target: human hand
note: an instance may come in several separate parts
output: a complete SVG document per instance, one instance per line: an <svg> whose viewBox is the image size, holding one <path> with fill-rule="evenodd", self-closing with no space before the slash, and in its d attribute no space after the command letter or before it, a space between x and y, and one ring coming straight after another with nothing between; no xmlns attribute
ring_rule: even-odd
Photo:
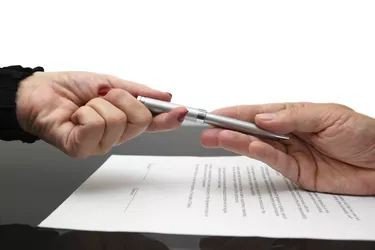
<svg viewBox="0 0 375 250"><path fill-rule="evenodd" d="M337 104L299 103L278 103L276 104L252 105L245 105L225 108L214 111L214 113L256 123L261 128L280 134L290 134L290 139L279 141L264 140L237 132L215 128L204 131L201 136L201 142L203 146L211 148L220 147L230 151L256 159L263 162L282 174L302 188L313 191L357 195L375 195L375 119L356 112L348 107Z"/></svg>
<svg viewBox="0 0 375 250"><path fill-rule="evenodd" d="M114 146L122 143L146 131L153 132L170 130L179 127L187 112L186 108L177 108L168 113L164 113L153 117L150 111L135 98L139 95L170 101L172 96L167 93L154 90L144 85L127 81L108 75L85 72L49 72L47 73L36 73L22 81L19 86L16 103L17 107L17 117L22 129L29 133L37 136L43 140L53 145L71 157L80 158L85 158L91 155L105 154Z"/></svg>

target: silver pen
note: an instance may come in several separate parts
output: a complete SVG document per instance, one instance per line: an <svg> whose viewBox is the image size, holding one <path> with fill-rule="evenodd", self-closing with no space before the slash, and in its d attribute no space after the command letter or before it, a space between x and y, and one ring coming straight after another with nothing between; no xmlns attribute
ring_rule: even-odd
<svg viewBox="0 0 375 250"><path fill-rule="evenodd" d="M178 107L182 107L187 108L188 112L185 118L187 120L203 124L207 124L211 126L235 131L255 136L264 137L268 139L289 139L289 137L285 135L281 135L270 132L263 129L259 128L256 124L224 116L214 114L210 113L205 110L188 107L156 99L140 96L136 98L142 103L152 112L158 114L171 111L173 109Z"/></svg>

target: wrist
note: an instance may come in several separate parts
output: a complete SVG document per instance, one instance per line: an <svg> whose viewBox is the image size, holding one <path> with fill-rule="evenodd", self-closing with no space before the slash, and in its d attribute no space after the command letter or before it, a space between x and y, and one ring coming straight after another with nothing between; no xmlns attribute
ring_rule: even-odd
<svg viewBox="0 0 375 250"><path fill-rule="evenodd" d="M31 75L25 78L19 82L18 87L15 98L15 111L17 120L19 125L22 130L31 134L35 133L29 128L33 127L31 125L34 119L33 117L35 115L30 104L30 99L35 98L35 94L34 93L37 88L35 84L36 81L33 79L40 74L44 74L41 72L36 72Z"/></svg>
<svg viewBox="0 0 375 250"><path fill-rule="evenodd" d="M11 66L9 67L0 68L0 115L1 119L0 126L0 140L10 141L19 140L26 142L33 142L39 139L38 138L25 131L22 127L19 121L18 115L19 109L17 103L18 96L20 87L22 86L21 82L27 78L31 76L36 72L44 70L40 67L34 68L25 68L21 66Z"/></svg>

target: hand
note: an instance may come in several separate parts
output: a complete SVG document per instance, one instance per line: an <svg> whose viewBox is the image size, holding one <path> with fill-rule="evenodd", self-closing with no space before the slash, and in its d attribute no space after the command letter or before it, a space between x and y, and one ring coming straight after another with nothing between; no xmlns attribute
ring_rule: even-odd
<svg viewBox="0 0 375 250"><path fill-rule="evenodd" d="M295 103L254 105L230 107L217 110L214 113L256 123L261 128L280 134L290 134L290 139L279 141L261 140L255 137L227 130L215 128L204 131L201 136L202 145L209 148L218 147L262 161L279 172L302 188L313 191L357 195L375 195L375 119L356 112L346 106L335 104Z"/></svg>
<svg viewBox="0 0 375 250"><path fill-rule="evenodd" d="M184 108L177 108L168 113L164 113L154 117L148 109L136 99L136 96L141 95L167 101L171 101L171 94L154 90L146 86L116 78L112 76L87 72L56 72L54 73L37 73L21 82L18 90L16 103L18 120L21 126L25 131L35 135L56 147L71 157L80 158L85 158L91 155L105 154L114 146L122 143L146 131L153 132L174 129L178 127L188 111Z"/></svg>

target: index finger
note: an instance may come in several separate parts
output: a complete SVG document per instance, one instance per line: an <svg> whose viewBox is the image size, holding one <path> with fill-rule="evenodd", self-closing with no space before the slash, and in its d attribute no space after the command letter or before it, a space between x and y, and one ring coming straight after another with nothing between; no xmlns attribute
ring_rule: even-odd
<svg viewBox="0 0 375 250"><path fill-rule="evenodd" d="M245 121L254 122L256 114L267 113L272 113L297 106L303 106L307 104L307 102L291 102L289 103L275 103L263 104L247 105L243 105L231 106L214 110L212 113L215 114L225 116L236 119Z"/></svg>
<svg viewBox="0 0 375 250"><path fill-rule="evenodd" d="M142 96L153 98L165 101L171 101L172 96L170 93L157 90L154 89L146 85L126 80L110 75L106 75L107 78L112 88L117 88L125 90L135 97Z"/></svg>

